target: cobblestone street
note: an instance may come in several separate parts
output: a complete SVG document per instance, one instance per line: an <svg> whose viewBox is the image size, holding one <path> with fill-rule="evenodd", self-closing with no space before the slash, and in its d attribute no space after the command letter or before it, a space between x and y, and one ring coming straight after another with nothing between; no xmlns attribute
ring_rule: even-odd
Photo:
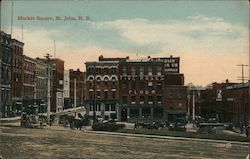
<svg viewBox="0 0 250 159"><path fill-rule="evenodd" d="M46 127L43 129L35 129L21 128L17 126L1 126L1 154L4 159L40 158L42 159L67 158L100 158L104 159L121 158L160 158L158 159L167 158L198 158L202 159L207 158L230 159L245 158L249 152L250 148L250 145L242 144L231 144L206 142L192 141L186 141L162 139L158 139L128 136L122 136L102 134L98 134L76 130L69 130L71 129L56 126Z"/></svg>

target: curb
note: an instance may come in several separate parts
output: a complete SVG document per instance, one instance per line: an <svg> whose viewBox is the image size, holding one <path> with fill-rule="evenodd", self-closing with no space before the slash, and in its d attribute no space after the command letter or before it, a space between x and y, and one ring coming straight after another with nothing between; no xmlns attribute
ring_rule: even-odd
<svg viewBox="0 0 250 159"><path fill-rule="evenodd" d="M204 139L194 138L177 137L166 136L152 135L137 134L125 133L112 132L100 131L85 130L84 132L87 133L103 134L110 135L122 136L139 137L149 138L162 139L176 140L187 141L194 141L205 142L216 143L233 144L249 146L250 148L250 143L248 142L231 141L223 140Z"/></svg>

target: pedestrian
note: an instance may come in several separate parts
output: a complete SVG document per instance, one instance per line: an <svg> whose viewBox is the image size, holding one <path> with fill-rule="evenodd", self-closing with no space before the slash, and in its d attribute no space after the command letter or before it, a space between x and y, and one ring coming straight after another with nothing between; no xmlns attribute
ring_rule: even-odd
<svg viewBox="0 0 250 159"><path fill-rule="evenodd" d="M250 126L249 124L246 128L246 136L249 137L250 135Z"/></svg>
<svg viewBox="0 0 250 159"><path fill-rule="evenodd" d="M243 134L243 130L244 130L243 124L240 123L240 133Z"/></svg>

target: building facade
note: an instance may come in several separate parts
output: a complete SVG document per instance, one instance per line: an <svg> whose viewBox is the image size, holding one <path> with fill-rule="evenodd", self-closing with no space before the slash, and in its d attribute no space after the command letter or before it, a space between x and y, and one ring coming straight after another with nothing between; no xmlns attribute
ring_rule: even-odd
<svg viewBox="0 0 250 159"><path fill-rule="evenodd" d="M35 90L34 95L35 103L38 107L39 114L40 113L45 113L46 111L47 92L47 64L45 62L38 59L36 59L35 79Z"/></svg>
<svg viewBox="0 0 250 159"><path fill-rule="evenodd" d="M0 53L1 65L1 100L0 104L1 108L1 116L4 117L8 117L13 116L12 112L11 91L11 73L12 55L12 49L11 36L1 31L0 41L1 43Z"/></svg>
<svg viewBox="0 0 250 159"><path fill-rule="evenodd" d="M174 121L178 118L185 118L186 113L187 109L187 102L186 95L187 89L184 85L184 78L183 74L179 74L179 58L153 58L149 57L145 59L135 60L131 60L121 61L119 65L119 73L120 91L119 106L117 110L118 116L118 120L123 121L128 121L132 122L137 121Z"/></svg>
<svg viewBox="0 0 250 159"><path fill-rule="evenodd" d="M23 58L23 87L22 91L23 101L23 105L25 108L29 106L29 105L33 105L35 102L34 98L35 96L35 90L36 84L35 86L36 68L36 60L27 56L24 55Z"/></svg>
<svg viewBox="0 0 250 159"><path fill-rule="evenodd" d="M187 110L187 89L184 85L184 75L179 73L179 58L170 57L168 58L153 58L149 57L145 59L135 60L130 60L129 57L123 58L105 58L100 55L99 61L91 62L86 62L86 107L89 115L103 116L109 117L111 113L116 113L118 121L127 121L131 122L138 121L154 121L158 120L162 121L165 120L174 121L178 118L185 117Z"/></svg>
<svg viewBox="0 0 250 159"><path fill-rule="evenodd" d="M23 78L23 49L24 43L21 42L15 39L12 39L12 50L13 54L12 63L12 68L11 72L12 76L12 82L11 80L12 88L12 108L14 115L19 115L20 117L22 110L22 97L23 81L22 76Z"/></svg>
<svg viewBox="0 0 250 159"><path fill-rule="evenodd" d="M95 116L99 117L106 118L110 117L112 113L115 114L117 109L119 98L119 78L118 80L119 72L119 60L121 59L111 58L103 58L103 56L99 56L99 61L91 62L86 62L86 98L85 102L87 114L91 116Z"/></svg>
<svg viewBox="0 0 250 159"><path fill-rule="evenodd" d="M69 91L70 101L71 107L74 107L83 106L84 102L85 95L84 91L85 91L84 87L85 83L85 73L82 72L78 69L75 71L72 69L69 70L70 86L70 93Z"/></svg>
<svg viewBox="0 0 250 159"><path fill-rule="evenodd" d="M199 111L201 116L208 118L218 118L219 121L224 122L231 122L238 126L244 124L249 124L250 122L249 116L250 112L249 97L249 86L250 86L249 82L243 84L229 83L228 81L225 83L213 83L211 88L201 91L200 96L196 102L197 107L200 108L196 111Z"/></svg>
<svg viewBox="0 0 250 159"><path fill-rule="evenodd" d="M54 65L55 69L54 73L53 74L53 83L52 96L51 111L54 112L58 112L63 111L64 104L63 91L64 91L63 88L64 69L64 61L58 58L53 58L49 60L50 65L51 64Z"/></svg>

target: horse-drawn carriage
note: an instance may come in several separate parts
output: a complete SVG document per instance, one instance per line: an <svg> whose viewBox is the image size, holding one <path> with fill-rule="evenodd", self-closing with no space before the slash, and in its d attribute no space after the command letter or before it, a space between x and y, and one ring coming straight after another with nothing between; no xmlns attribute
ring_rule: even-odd
<svg viewBox="0 0 250 159"><path fill-rule="evenodd" d="M61 124L66 127L69 126L70 126L71 129L77 128L77 129L81 130L83 126L87 126L91 123L90 122L88 115L85 114L83 117L79 112L78 116L79 117L77 117L70 115L64 115L60 116L59 120L59 124Z"/></svg>

